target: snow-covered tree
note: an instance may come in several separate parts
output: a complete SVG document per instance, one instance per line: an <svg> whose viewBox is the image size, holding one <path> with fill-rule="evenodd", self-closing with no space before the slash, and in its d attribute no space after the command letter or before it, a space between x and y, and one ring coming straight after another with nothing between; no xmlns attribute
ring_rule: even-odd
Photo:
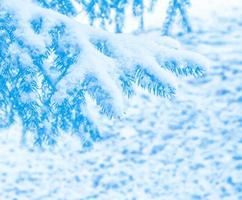
<svg viewBox="0 0 242 200"><path fill-rule="evenodd" d="M92 96L102 113L112 117L116 117L123 113L123 95L130 96L134 93L133 85L138 85L143 88L158 96L171 98L176 94L174 85L176 76L191 75L198 77L202 76L204 72L203 68L206 64L206 59L199 55L182 49L176 42L166 37L147 35L136 36L124 34L113 34L84 25L61 13L68 13L69 6L68 1L53 1L54 9L46 9L47 5L41 0L41 5L29 0L2 0L0 6L0 127L9 127L17 116L22 120L24 134L31 131L34 135L36 143L53 143L61 130L72 132L81 136L90 133L86 141L100 140L100 135L94 123L88 116L85 103L86 95ZM59 13L53 10L61 11Z"/></svg>
<svg viewBox="0 0 242 200"><path fill-rule="evenodd" d="M139 30L143 30L144 28L144 4L143 0L133 0L133 15L139 18Z"/></svg>
<svg viewBox="0 0 242 200"><path fill-rule="evenodd" d="M83 0L78 2L83 6L84 10L89 18L91 26L95 21L100 20L101 27L105 28L106 25L115 22L115 32L122 32L124 26L125 20L125 15L129 6L127 5L131 4L132 12L134 17L136 17L139 21L139 25L138 29L143 32L144 28L144 16L145 12L152 12L158 0L147 0L146 2L143 0L116 0L112 1L108 0L91 0L89 1ZM191 32L191 27L187 13L186 7L190 5L190 0L170 0L166 15L166 18L163 24L162 31L162 35L169 35L171 27L174 23L175 18L179 12L181 19L181 24L186 32ZM112 10L115 14L114 20L111 14Z"/></svg>
<svg viewBox="0 0 242 200"><path fill-rule="evenodd" d="M190 32L192 31L188 16L187 14L186 7L190 5L190 0L170 0L169 6L168 6L166 18L163 25L162 30L162 34L165 35L169 35L171 30L171 27L173 24L178 11L179 12L181 19L182 26L185 30L186 32Z"/></svg>
<svg viewBox="0 0 242 200"><path fill-rule="evenodd" d="M84 0L77 1L81 4L89 19L91 25L97 20L101 21L101 27L105 28L106 25L115 22L115 32L122 32L125 20L125 16L129 7L128 5L131 4L132 12L134 17L136 17L139 21L139 25L138 29L143 32L144 28L144 15L146 11L151 12L153 11L156 4L159 0L146 0L148 1L140 0L116 0L112 1L108 0L92 0L88 1ZM162 34L169 35L171 27L178 12L180 14L182 26L186 32L191 32L191 26L188 17L186 7L190 5L190 0L170 0L166 15L166 18L162 28ZM112 10L115 14L115 18L112 17ZM146 5L150 5L147 8ZM72 9L69 10L72 11Z"/></svg>
<svg viewBox="0 0 242 200"><path fill-rule="evenodd" d="M114 24L114 30L118 33L122 32L125 22L125 17L128 9L131 7L133 16L138 19L139 23L139 31L144 31L144 22L145 12L153 12L156 4L159 0L95 0L35 0L43 7L53 9L65 15L70 16L77 16L80 12L84 12L87 16L89 20L90 25L93 25L96 21L104 30L107 25ZM178 12L180 14L182 26L186 32L191 32L191 26L188 17L186 7L190 5L190 0L169 0L169 5L168 7L165 21L162 27L162 34L169 35L171 27ZM77 11L76 6L74 5L79 5L82 7L82 11Z"/></svg>

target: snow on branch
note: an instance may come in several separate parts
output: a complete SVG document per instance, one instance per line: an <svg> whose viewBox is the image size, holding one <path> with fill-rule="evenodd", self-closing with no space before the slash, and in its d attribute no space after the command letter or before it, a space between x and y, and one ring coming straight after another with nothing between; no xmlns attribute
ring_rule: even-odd
<svg viewBox="0 0 242 200"><path fill-rule="evenodd" d="M184 50L172 40L166 37L142 35L138 36L123 34L113 34L87 26L81 24L66 16L51 10L40 7L29 0L22 0L20 5L19 0L2 0L0 7L0 80L1 85L0 92L0 127L7 127L12 124L16 116L20 117L24 128L24 133L33 132L35 136L35 141L40 144L44 142L51 143L55 142L60 130L69 131L81 135L88 132L91 141L100 139L100 135L93 121L88 116L86 110L85 95L89 94L100 108L101 112L111 117L118 116L123 113L123 95L130 96L134 93L132 86L136 84L148 90L153 94L163 97L172 98L175 93L175 87L176 77L182 75L192 75L196 77L202 76L207 62L203 57L195 53Z"/></svg>

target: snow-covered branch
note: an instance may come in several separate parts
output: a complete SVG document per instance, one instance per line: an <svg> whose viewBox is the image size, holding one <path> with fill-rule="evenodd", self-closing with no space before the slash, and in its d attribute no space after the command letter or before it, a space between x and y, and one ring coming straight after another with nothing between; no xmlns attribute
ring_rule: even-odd
<svg viewBox="0 0 242 200"><path fill-rule="evenodd" d="M117 116L123 113L123 98L125 93L128 97L133 94L133 85L136 84L159 96L171 98L175 95L175 85L177 76L184 75L202 76L207 62L203 57L195 53L184 50L174 41L166 37L142 35L138 36L123 34L113 34L87 26L81 24L66 16L51 10L40 7L28 0L13 0L2 0L0 7L0 80L1 84L0 93L0 126L5 127L12 123L16 114L21 118L25 132L29 131L35 133L36 143L49 142L54 142L60 130L71 131L80 135L85 132L89 132L93 141L100 138L94 122L87 117L85 106L85 95L89 94L100 107L102 112L110 116Z"/></svg>

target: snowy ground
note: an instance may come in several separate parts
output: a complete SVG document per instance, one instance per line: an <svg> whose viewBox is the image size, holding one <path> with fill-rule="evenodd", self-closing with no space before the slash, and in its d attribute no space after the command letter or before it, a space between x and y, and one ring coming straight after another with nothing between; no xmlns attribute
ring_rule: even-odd
<svg viewBox="0 0 242 200"><path fill-rule="evenodd" d="M11 130L3 131L0 136L0 200L90 200L94 199L105 200L198 200L218 200L222 199L231 200L242 200L242 1L222 1L216 0L212 8L199 10L207 14L196 14L195 9L200 9L198 1L193 14L198 17L194 22L195 33L178 38L189 48L208 56L214 63L206 78L198 80L186 80L184 84L179 86L177 97L172 103L144 93L131 99L126 117L121 121L105 122L104 134L109 133L110 137L105 140L94 145L93 149L86 152L82 151L76 138L63 137L63 142L51 151L28 150L19 145L19 139L20 127L14 126Z"/></svg>

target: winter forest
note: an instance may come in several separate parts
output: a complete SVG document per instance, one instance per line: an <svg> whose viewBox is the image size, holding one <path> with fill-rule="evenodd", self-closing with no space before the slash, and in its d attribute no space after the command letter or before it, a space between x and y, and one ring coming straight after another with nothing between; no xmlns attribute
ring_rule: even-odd
<svg viewBox="0 0 242 200"><path fill-rule="evenodd" d="M242 0L64 0L0 0L0 200L191 200L242 200Z"/></svg>

